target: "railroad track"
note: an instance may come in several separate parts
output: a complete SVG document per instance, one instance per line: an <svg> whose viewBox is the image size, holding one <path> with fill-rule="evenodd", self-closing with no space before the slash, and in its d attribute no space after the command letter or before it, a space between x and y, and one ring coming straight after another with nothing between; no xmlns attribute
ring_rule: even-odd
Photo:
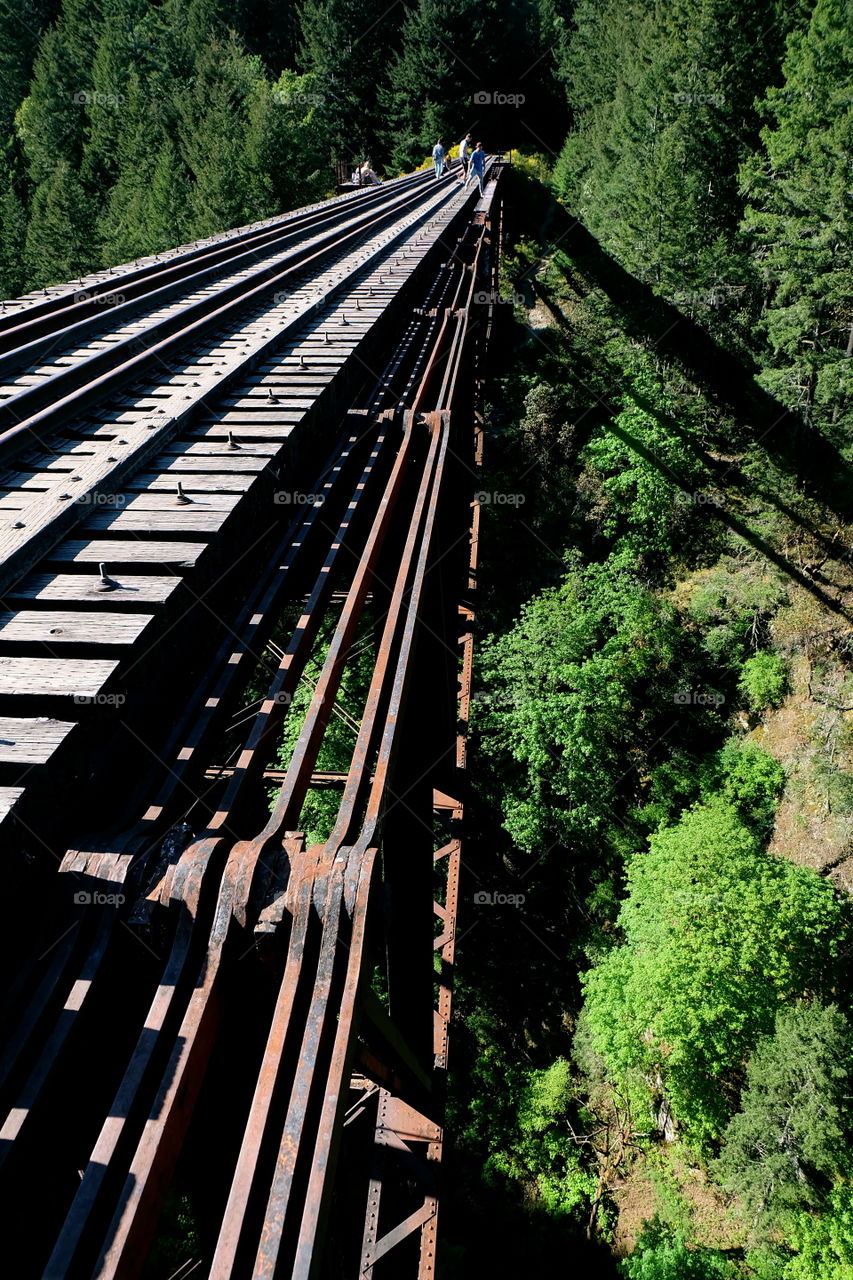
<svg viewBox="0 0 853 1280"><path fill-rule="evenodd" d="M89 281L82 302L70 291L4 314L0 448L0 572L5 610L0 617L0 817L20 818L17 834L28 857L38 857L37 846L70 836L78 810L90 802L82 762L93 760L102 781L102 761L116 750L113 731L134 732L148 742L151 717L164 714L147 690L164 684L159 637L166 633L174 643L176 617L194 625L201 610L211 630L241 588L227 564L249 573L242 555L282 518L273 501L302 497L326 427L358 384L368 379L388 330L399 317L472 197L416 176L236 235L111 277L108 286ZM66 795L55 795L51 778L59 768L67 779ZM206 660L202 645L189 676ZM45 811L46 785L56 805Z"/></svg>
<svg viewBox="0 0 853 1280"><path fill-rule="evenodd" d="M477 542L477 393L491 325L500 231L499 167L492 167L485 200L418 178L401 183L398 195L345 201L357 221L368 218L375 239L347 242L349 213L332 245L278 244L247 278L240 317L204 316L204 355L178 324L165 368L137 386L117 350L128 340L115 304L107 352L122 394L78 381L89 356L73 348L71 399L82 394L88 421L59 401L12 428L36 452L15 456L4 510L31 530L10 577L0 635L0 706L31 708L30 724L42 725L41 790L25 767L7 829L25 841L21 801L80 793L71 824L53 814L30 832L32 845L17 874L20 927L9 931L19 973L2 1006L0 1186L10 1256L26 1259L21 1276L124 1278L159 1273L157 1260L180 1205L190 1203L198 1236L176 1274L218 1277L430 1277L434 1275L444 1088L458 890ZM53 507L53 523L39 524L45 504L76 482L86 487L80 531ZM329 771L321 756L336 715L353 729L348 766ZM340 795L332 821L304 828L318 791ZM73 721L36 715L70 698L90 714ZM283 251L291 288L261 315L258 289L279 292ZM236 279L225 256L213 264L226 291ZM64 791L58 781L71 758L83 762ZM191 247L187 268L222 246ZM63 853L59 875L37 844ZM248 230L272 246L279 226ZM47 671L78 664L60 687ZM86 658L58 657L83 643Z"/></svg>

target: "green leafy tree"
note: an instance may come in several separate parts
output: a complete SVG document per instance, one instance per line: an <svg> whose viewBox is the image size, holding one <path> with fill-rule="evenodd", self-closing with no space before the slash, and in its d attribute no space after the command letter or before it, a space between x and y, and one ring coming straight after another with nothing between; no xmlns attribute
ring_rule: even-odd
<svg viewBox="0 0 853 1280"><path fill-rule="evenodd" d="M557 842L585 850L609 829L622 778L632 775L630 756L646 739L658 736L655 728L661 704L672 707L672 678L669 670L680 645L674 610L655 598L638 580L630 555L570 573L560 587L545 591L524 607L519 621L509 633L486 643L481 650L481 672L489 693L475 705L482 734L482 751L496 762L501 777L500 800L506 828L519 847L542 856Z"/></svg>
<svg viewBox="0 0 853 1280"><path fill-rule="evenodd" d="M721 799L689 810L678 824L653 835L648 851L633 856L627 867L627 897L618 918L624 941L584 978L586 1014L594 1044L615 1080L626 1079L657 1108L665 1101L691 1140L704 1143L719 1135L736 1101L744 1061L760 1036L771 1032L780 1001L796 999L807 992L830 991L839 975L838 960L846 935L846 910L832 887L811 871L767 855L730 805Z"/></svg>
<svg viewBox="0 0 853 1280"><path fill-rule="evenodd" d="M850 156L853 152L853 105L849 89L853 65L853 27L848 0L816 0L807 29L790 34L784 65L784 85L769 89L762 108L767 123L761 135L763 150L744 166L742 178L749 201L743 224L766 288L767 302L764 323L770 350L761 381L785 403L801 410L806 421L848 439L853 425L853 316L850 305L850 282L853 271L853 200L850 193Z"/></svg>
<svg viewBox="0 0 853 1280"><path fill-rule="evenodd" d="M853 1186L846 1183L833 1188L822 1213L818 1215L804 1212L796 1216L790 1225L788 1235L789 1244L797 1251L784 1270L784 1280L839 1280L853 1280Z"/></svg>
<svg viewBox="0 0 853 1280"><path fill-rule="evenodd" d="M844 1167L850 1126L851 1028L836 1006L799 1005L777 1012L774 1033L759 1040L750 1059L740 1112L729 1123L718 1168L723 1185L740 1197L752 1223L777 1224L787 1211L819 1205L823 1197L823 1181Z"/></svg>
<svg viewBox="0 0 853 1280"><path fill-rule="evenodd" d="M656 1219L644 1226L632 1255L620 1265L620 1271L629 1280L735 1280L741 1273L736 1263L729 1259L720 1251L688 1244L684 1234L670 1230Z"/></svg>
<svg viewBox="0 0 853 1280"><path fill-rule="evenodd" d="M739 685L752 711L760 711L770 706L779 706L787 684L787 670L785 662L778 654L767 651L761 651L746 660L743 665Z"/></svg>

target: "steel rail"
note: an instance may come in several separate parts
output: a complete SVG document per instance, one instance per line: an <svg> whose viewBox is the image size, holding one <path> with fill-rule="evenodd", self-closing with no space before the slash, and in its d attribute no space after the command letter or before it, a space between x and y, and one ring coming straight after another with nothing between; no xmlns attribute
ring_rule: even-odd
<svg viewBox="0 0 853 1280"><path fill-rule="evenodd" d="M390 200L398 192L416 184L425 185L423 174L415 174L322 203L307 210L298 210L276 219L274 225L254 225L235 235L219 236L187 250L170 255L167 260L136 269L131 265L109 268L109 277L91 285L81 284L75 291L52 297L16 311L3 310L0 314L0 362L5 362L8 353L40 338L55 338L67 333L83 333L77 324L90 316L97 320L113 319L117 313L134 314L125 310L125 303L111 300L121 295L127 301L144 302L166 285L204 279L209 270L224 267L231 269L234 263L291 235L330 219L345 217L352 207Z"/></svg>

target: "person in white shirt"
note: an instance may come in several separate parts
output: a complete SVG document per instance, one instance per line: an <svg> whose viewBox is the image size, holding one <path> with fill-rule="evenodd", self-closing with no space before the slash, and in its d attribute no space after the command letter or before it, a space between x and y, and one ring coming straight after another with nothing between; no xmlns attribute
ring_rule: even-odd
<svg viewBox="0 0 853 1280"><path fill-rule="evenodd" d="M467 133L460 143L459 155L462 167L461 180L464 184L467 180L472 144L471 134Z"/></svg>

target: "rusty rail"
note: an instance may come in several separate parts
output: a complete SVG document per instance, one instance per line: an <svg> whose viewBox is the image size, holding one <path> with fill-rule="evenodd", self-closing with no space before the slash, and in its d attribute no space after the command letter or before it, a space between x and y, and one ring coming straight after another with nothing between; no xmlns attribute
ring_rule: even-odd
<svg viewBox="0 0 853 1280"><path fill-rule="evenodd" d="M202 1175L209 1203L200 1273L215 1277L430 1277L434 1276L442 1128L464 806L465 736L470 690L478 512L474 498L481 440L476 401L491 311L500 225L498 174L493 172L487 196L448 262L442 304L418 329L424 348L408 361L408 408L384 407L379 390L347 421L343 444L324 477L330 500L298 519L241 624L245 632L189 732L175 740L175 764L161 792L120 836L109 833L66 855L61 876L69 898L80 882L127 897L107 910L65 905L70 930L32 980L0 1070L0 1094L8 1103L6 1160L7 1204L30 1194L47 1135L78 1089L79 1116L56 1145L43 1238L31 1245L29 1276L128 1278L142 1274L170 1184ZM220 772L206 764L204 727L240 664L251 664L293 582L313 563L313 581L289 596L304 602L235 763ZM309 789L328 777L319 758L336 700L366 627L376 660L356 721L358 729L333 828L325 840L309 844L299 826ZM283 778L269 768L307 663L320 652L323 664ZM188 812L204 817L195 835L175 822L176 805L190 775L208 779ZM139 974L119 970L134 931L154 957ZM272 775L282 782L268 818L258 821L265 782ZM129 1007L109 1017L110 995L126 989Z"/></svg>

